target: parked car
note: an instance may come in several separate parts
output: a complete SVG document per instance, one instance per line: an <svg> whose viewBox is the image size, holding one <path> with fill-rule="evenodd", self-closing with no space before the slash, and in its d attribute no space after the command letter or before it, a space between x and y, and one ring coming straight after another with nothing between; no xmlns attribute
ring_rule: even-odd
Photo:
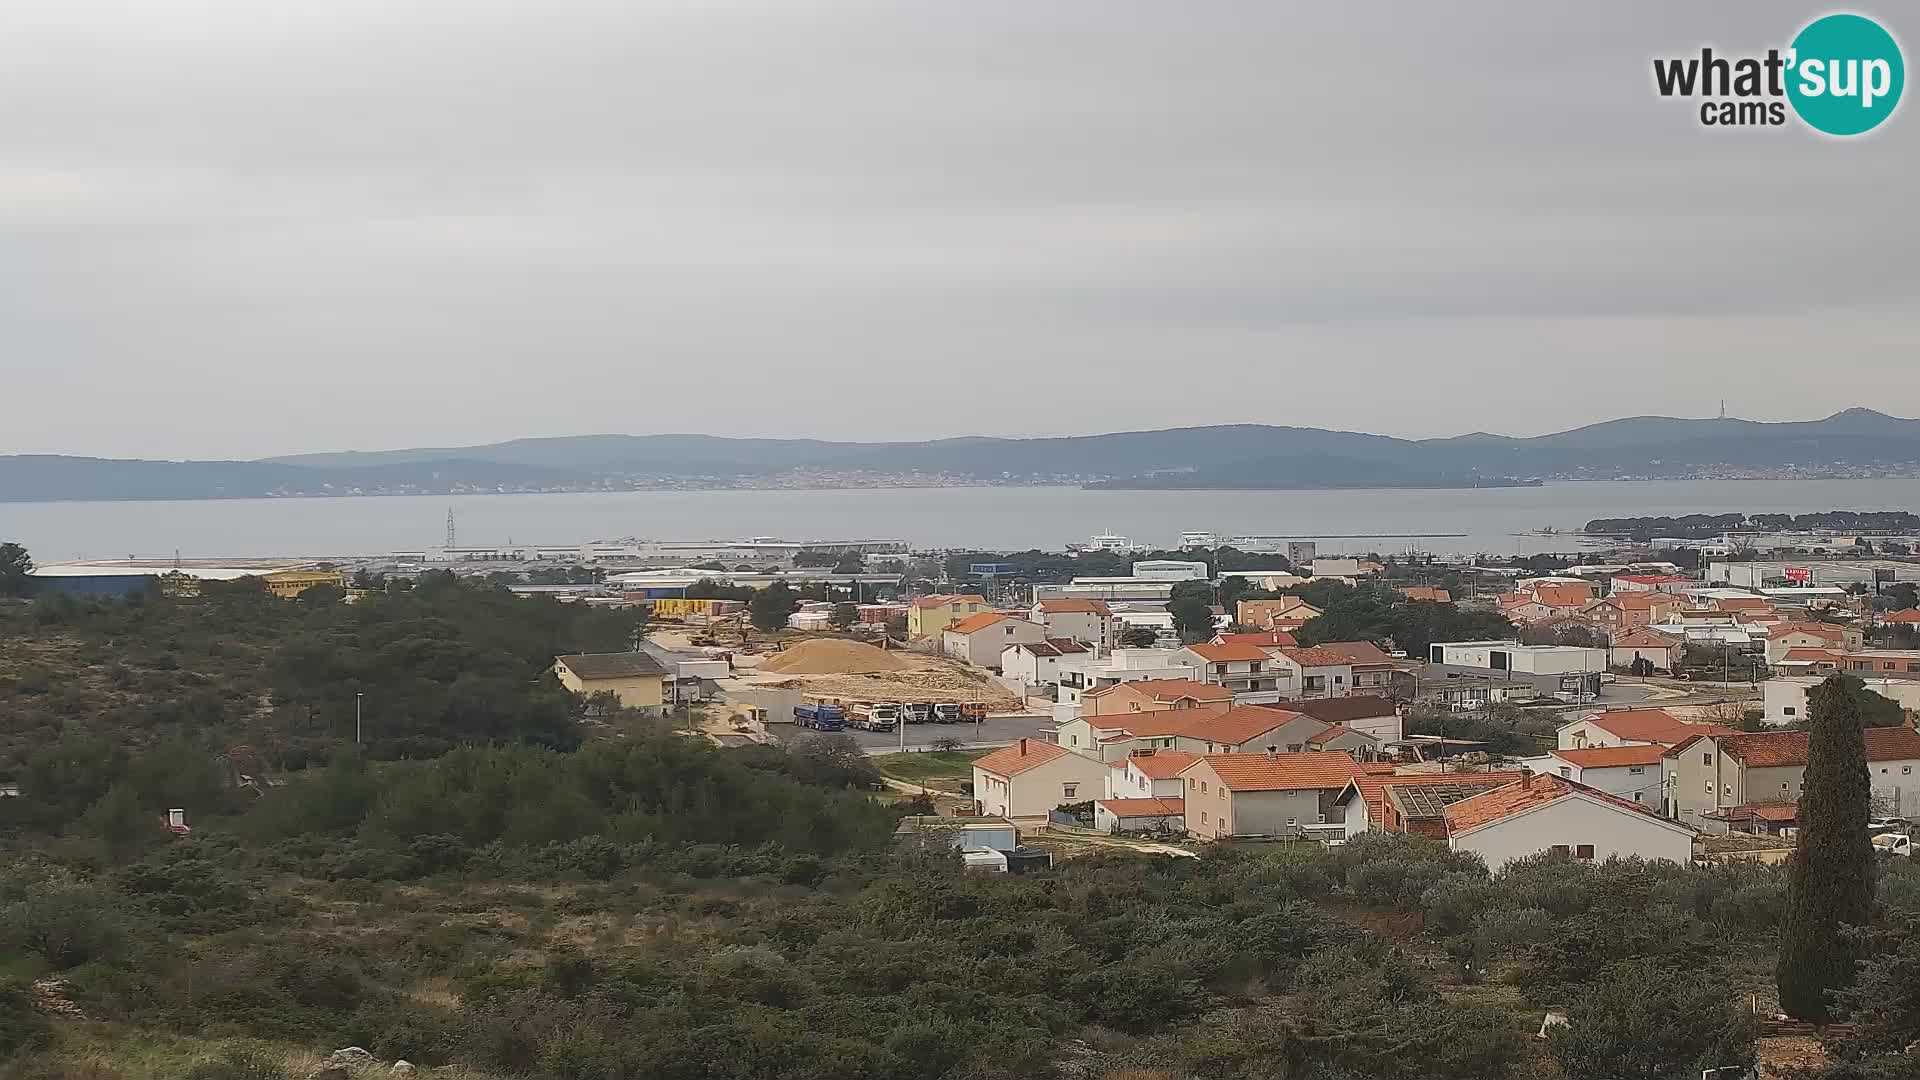
<svg viewBox="0 0 1920 1080"><path fill-rule="evenodd" d="M1884 833L1872 838L1872 844L1877 854L1886 856L1913 857L1913 848L1911 837L1905 833Z"/></svg>

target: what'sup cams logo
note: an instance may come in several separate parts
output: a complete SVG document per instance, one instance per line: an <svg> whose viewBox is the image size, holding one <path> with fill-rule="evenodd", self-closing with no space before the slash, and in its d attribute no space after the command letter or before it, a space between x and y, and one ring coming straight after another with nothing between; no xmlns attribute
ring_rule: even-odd
<svg viewBox="0 0 1920 1080"><path fill-rule="evenodd" d="M1803 26L1786 50L1769 49L1764 57L1726 57L1704 47L1698 56L1653 59L1654 84L1661 97L1699 99L1698 122L1707 127L1783 126L1787 123L1789 106L1802 123L1824 134L1844 137L1864 134L1880 126L1897 109L1905 82L1901 50L1892 35L1874 20L1855 14L1830 14Z"/></svg>

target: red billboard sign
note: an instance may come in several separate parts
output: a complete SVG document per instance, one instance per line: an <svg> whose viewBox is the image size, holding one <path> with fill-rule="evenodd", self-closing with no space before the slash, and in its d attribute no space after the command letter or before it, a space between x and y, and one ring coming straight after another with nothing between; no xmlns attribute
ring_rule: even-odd
<svg viewBox="0 0 1920 1080"><path fill-rule="evenodd" d="M1790 567L1785 569L1785 577L1790 581L1798 583L1805 583L1811 578L1810 570L1806 568Z"/></svg>

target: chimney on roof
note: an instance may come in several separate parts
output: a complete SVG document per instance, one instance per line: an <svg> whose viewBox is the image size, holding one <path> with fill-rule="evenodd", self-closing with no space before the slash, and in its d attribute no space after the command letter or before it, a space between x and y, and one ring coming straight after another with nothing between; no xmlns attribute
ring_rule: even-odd
<svg viewBox="0 0 1920 1080"><path fill-rule="evenodd" d="M1521 783L1523 788L1530 789L1535 773L1528 767L1523 764L1520 768Z"/></svg>
<svg viewBox="0 0 1920 1080"><path fill-rule="evenodd" d="M1270 760L1277 760L1278 754L1278 747L1271 745L1266 748L1266 757Z"/></svg>

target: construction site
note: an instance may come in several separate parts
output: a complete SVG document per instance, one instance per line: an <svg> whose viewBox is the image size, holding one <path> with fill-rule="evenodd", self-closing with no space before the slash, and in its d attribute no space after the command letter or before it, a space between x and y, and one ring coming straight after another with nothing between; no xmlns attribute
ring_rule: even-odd
<svg viewBox="0 0 1920 1080"><path fill-rule="evenodd" d="M991 713L1018 711L1024 702L982 672L949 659L903 650L885 650L863 642L820 637L798 642L774 654L735 656L736 678L754 687L800 691L804 697L853 703L915 702L981 704Z"/></svg>

